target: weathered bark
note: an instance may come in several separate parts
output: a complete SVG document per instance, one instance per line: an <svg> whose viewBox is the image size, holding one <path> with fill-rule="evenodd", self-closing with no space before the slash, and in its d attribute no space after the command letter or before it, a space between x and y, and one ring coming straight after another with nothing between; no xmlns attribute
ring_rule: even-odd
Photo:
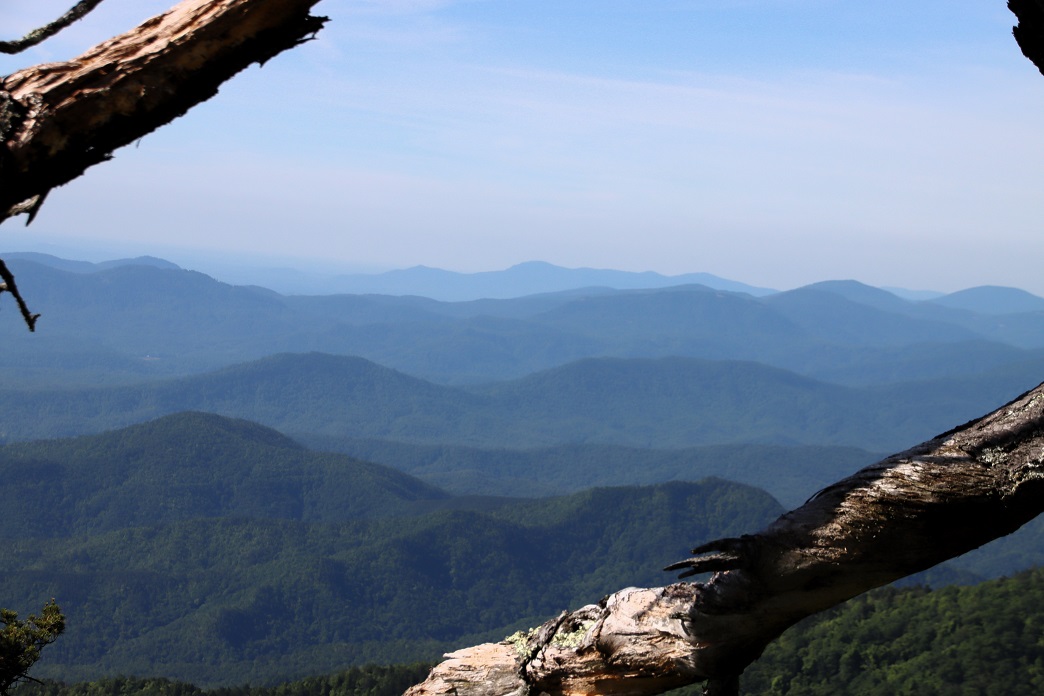
<svg viewBox="0 0 1044 696"><path fill-rule="evenodd" d="M80 176L88 167L111 158L113 150L135 141L216 94L220 85L250 64L264 61L314 35L327 19L308 12L320 0L186 0L167 11L69 61L34 66L0 79L0 221L20 213L34 214L50 190Z"/></svg>
<svg viewBox="0 0 1044 696"><path fill-rule="evenodd" d="M693 550L695 557L668 567L689 574L716 570L708 582L619 591L598 603L561 616L529 635L458 651L433 670L427 681L406 692L409 696L463 694L475 696L534 693L563 694L653 694L682 685L709 680L708 693L735 693L739 673L761 654L766 645L796 621L873 588L920 571L1012 532L1044 510L1044 388L1044 384L991 414L868 467L818 493L803 506L788 513L757 534L717 541Z"/></svg>

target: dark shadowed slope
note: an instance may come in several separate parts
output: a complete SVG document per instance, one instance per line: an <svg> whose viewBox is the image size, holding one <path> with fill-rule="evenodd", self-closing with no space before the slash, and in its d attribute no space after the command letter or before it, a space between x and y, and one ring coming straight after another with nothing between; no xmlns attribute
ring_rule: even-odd
<svg viewBox="0 0 1044 696"><path fill-rule="evenodd" d="M455 510L417 517L335 523L253 518L199 519L121 529L86 537L7 542L0 547L0 563L9 570L0 576L0 595L15 608L39 606L38 597L59 597L70 627L35 674L69 679L121 674L177 677L203 684L262 683L341 669L353 664L436 658L441 652L479 637L499 638L570 605L598 600L606 587L661 581L660 565L694 541L755 530L779 514L781 508L765 493L721 480L633 489L605 489L560 499L532 502L491 514Z"/></svg>
<svg viewBox="0 0 1044 696"><path fill-rule="evenodd" d="M592 443L560 445L533 449L480 448L451 445L429 445L311 435L300 437L301 441L317 449L339 451L364 460L382 462L455 494L536 497L573 493L593 486L646 485L674 480L700 480L707 477L720 477L766 490L788 508L796 507L821 488L883 457L883 455L849 447L748 444L712 445L679 449L654 449Z"/></svg>
<svg viewBox="0 0 1044 696"><path fill-rule="evenodd" d="M756 363L667 358L653 360L589 359L520 379L467 390L431 384L362 359L317 354L283 354L204 375L157 383L100 389L1 391L0 397L20 407L4 418L2 435L9 440L64 436L115 428L180 411L206 411L256 421L285 432L343 437L518 448L589 442L656 448L738 443L843 445L878 451L898 450L989 408L1028 386L1024 367L973 377L859 388L830 385Z"/></svg>
<svg viewBox="0 0 1044 696"><path fill-rule="evenodd" d="M4 482L4 502L0 525L0 538L69 536L204 517L233 517L325 521L406 514L420 501L442 501L450 496L399 471L340 455L311 452L281 434L254 423L201 413L181 413L121 430L73 439L14 444L0 448L0 477Z"/></svg>

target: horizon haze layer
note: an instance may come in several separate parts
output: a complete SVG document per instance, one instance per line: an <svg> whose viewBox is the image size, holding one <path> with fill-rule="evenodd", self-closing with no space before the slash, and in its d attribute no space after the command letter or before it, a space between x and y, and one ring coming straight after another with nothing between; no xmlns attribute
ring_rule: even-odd
<svg viewBox="0 0 1044 696"><path fill-rule="evenodd" d="M910 303L930 302L949 308L996 315L1044 311L1044 297L1014 286L983 285L964 288L948 293L933 290L875 286L856 279L821 279L796 288L778 289L754 285L700 271L669 276L651 271L635 272L604 268L568 268L538 260L522 262L503 269L467 273L421 265L405 268L363 271L338 271L334 267L318 268L309 266L276 268L243 259L238 264L209 255L176 261L153 255L122 255L111 250L84 255L51 253L43 251L0 251L0 258L30 261L65 271L88 273L130 264L195 271L232 286L254 286L285 295L378 295L423 297L441 302L465 302L487 299L513 299L538 295L574 292L653 290L696 285L719 291L762 297L809 288L828 288L843 295L854 293L864 301L868 292L880 291Z"/></svg>
<svg viewBox="0 0 1044 696"><path fill-rule="evenodd" d="M54 238L12 240L9 234L0 253L0 258L33 258L45 264L65 269L63 262L95 264L102 267L129 260L149 257L206 274L217 280L234 285L256 285L284 294L324 295L329 294L413 294L443 301L462 301L487 298L498 299L600 286L615 289L652 289L695 283L716 289L762 296L827 281L850 280L880 288L909 301L925 301L952 294L935 288L880 286L859 278L818 277L806 284L789 287L775 287L751 277L739 278L724 276L708 268L695 268L679 274L664 274L652 270L630 271L617 268L588 266L566 267L540 259L529 259L502 267L468 271L425 264L395 267L376 267L303 257L276 257L250 253L234 254L164 245L143 245L85 242L73 244ZM988 286L967 285L950 292L965 291ZM1034 294L1029 289L1010 285L1003 286ZM477 292L483 288L491 290L492 294Z"/></svg>
<svg viewBox="0 0 1044 696"><path fill-rule="evenodd" d="M1001 4L967 0L857 3L791 2L509 2L343 0L319 6L332 20L313 40L235 77L212 99L50 195L29 231L12 225L4 237L90 239L138 246L129 256L158 253L154 245L177 244L232 255L248 251L275 259L303 256L372 267L432 266L473 273L538 258L565 267L588 266L676 274L701 269L756 285L790 289L828 277L857 278L869 285L954 290L983 285L1013 285L1043 295L1040 182L1044 176L1044 82L1010 35L1016 17ZM0 57L0 75L35 64L70 60L89 47L168 9L174 0L108 0L74 26L21 55ZM0 6L0 24L18 36L67 10L63 0L16 0Z"/></svg>

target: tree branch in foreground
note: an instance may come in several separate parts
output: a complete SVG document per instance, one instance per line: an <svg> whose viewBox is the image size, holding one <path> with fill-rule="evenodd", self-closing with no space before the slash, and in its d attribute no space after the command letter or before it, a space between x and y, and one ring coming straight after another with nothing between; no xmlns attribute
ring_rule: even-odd
<svg viewBox="0 0 1044 696"><path fill-rule="evenodd" d="M1008 5L1009 10L1017 17L1019 24L1013 28L1013 34L1025 57L1035 64L1039 71L1044 75L1044 2L1040 0L1009 0Z"/></svg>
<svg viewBox="0 0 1044 696"><path fill-rule="evenodd" d="M82 0L56 20L42 27L35 29L20 39L12 41L0 41L0 53L11 54L16 54L38 44L59 32L87 14L104 0Z"/></svg>
<svg viewBox="0 0 1044 696"><path fill-rule="evenodd" d="M67 62L44 64L25 69L0 79L0 221L20 213L35 213L48 191L81 175L88 167L111 158L114 150L138 139L213 96L221 84L252 63L262 62L308 39L322 27L327 18L309 15L309 10L320 0L185 0L173 8Z"/></svg>
<svg viewBox="0 0 1044 696"><path fill-rule="evenodd" d="M35 324L40 315L32 313L27 306L18 289L13 275L7 267L4 261L0 258L0 293L9 291L14 298L18 306L22 316L30 332L35 331Z"/></svg>
<svg viewBox="0 0 1044 696"><path fill-rule="evenodd" d="M694 557L668 567L690 573L715 571L707 583L681 583L653 589L626 588L596 603L562 615L531 632L450 653L423 683L407 691L408 696L522 696L527 693L649 695L695 682L708 681L707 694L736 694L739 674L762 653L767 644L797 621L873 588L923 570L1014 531L1044 509L1044 388L1043 384L991 414L868 467L822 491L757 534L716 541L693 550Z"/></svg>

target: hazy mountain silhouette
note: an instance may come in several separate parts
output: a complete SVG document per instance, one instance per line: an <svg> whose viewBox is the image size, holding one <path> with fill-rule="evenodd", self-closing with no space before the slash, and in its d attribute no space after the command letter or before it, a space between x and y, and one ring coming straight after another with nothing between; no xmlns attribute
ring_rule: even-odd
<svg viewBox="0 0 1044 696"><path fill-rule="evenodd" d="M981 286L963 290L931 300L933 304L985 314L1003 315L1034 312L1044 312L1044 299L1017 288L990 286Z"/></svg>
<svg viewBox="0 0 1044 696"><path fill-rule="evenodd" d="M653 272L629 272L605 269L579 268L565 268L538 261L516 264L506 270L470 273L460 273L421 266L375 274L356 274L339 276L330 283L335 292L401 295L417 295L447 301L463 301L487 298L511 298L542 293L565 291L591 287L603 287L617 289L636 289L657 288L696 283L717 289L746 293L757 296L769 294L775 291L721 278L707 273L692 273L668 276Z"/></svg>

